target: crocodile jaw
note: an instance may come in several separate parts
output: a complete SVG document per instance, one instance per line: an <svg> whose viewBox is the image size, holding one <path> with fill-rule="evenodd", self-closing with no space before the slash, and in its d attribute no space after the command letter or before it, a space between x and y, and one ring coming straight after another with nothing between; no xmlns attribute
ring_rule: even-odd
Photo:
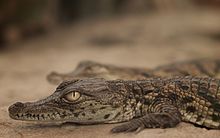
<svg viewBox="0 0 220 138"><path fill-rule="evenodd" d="M47 121L56 120L60 120L62 115L66 114L64 111L63 113L56 109L50 108L47 106L43 106L35 105L32 103L25 103L17 102L9 107L8 112L9 110L9 115L12 119L26 121Z"/></svg>
<svg viewBox="0 0 220 138"><path fill-rule="evenodd" d="M50 107L46 105L38 105L34 103L23 103L17 102L9 107L9 115L12 119L26 121L48 122L71 122L79 124L90 124L105 123L109 123L113 120L120 116L121 114L122 109L120 108L113 108L110 106L101 107L97 106L96 109L91 110L87 109L85 109L82 111L70 111L57 108Z"/></svg>

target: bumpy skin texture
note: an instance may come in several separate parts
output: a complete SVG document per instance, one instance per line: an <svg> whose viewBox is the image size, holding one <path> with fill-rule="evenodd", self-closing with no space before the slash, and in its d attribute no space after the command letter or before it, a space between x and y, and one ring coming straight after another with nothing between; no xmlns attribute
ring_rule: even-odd
<svg viewBox="0 0 220 138"><path fill-rule="evenodd" d="M182 76L207 76L216 78L220 78L220 60L208 59L204 59L200 60L195 60L183 62L174 63L166 65L160 66L154 69L139 68L119 67L113 65L109 65L97 63L92 61L84 61L80 62L74 71L70 73L64 74L62 74L55 72L50 73L47 77L47 80L51 83L57 85L61 83L62 81L67 80L75 79L92 78L96 77L97 78L104 78L108 80L114 80L118 79L129 80L137 80L155 77L161 77Z"/></svg>
<svg viewBox="0 0 220 138"><path fill-rule="evenodd" d="M98 78L66 81L60 84L52 95L42 100L31 103L16 103L9 107L9 114L11 118L19 120L48 121L75 122L73 123L86 124L109 123L128 122L112 129L111 132L117 133L120 132L128 132L139 131L145 128L165 128L174 127L182 121L188 122L209 128L213 128L218 129L220 126L220 91L219 93L220 80L206 77L173 77L171 78L150 78L145 80L133 81L96 79ZM76 99L72 100L66 99L67 95L74 93Z"/></svg>

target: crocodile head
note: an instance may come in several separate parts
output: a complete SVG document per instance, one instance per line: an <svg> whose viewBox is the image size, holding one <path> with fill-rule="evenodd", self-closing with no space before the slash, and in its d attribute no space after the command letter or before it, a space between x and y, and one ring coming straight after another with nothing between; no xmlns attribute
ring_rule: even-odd
<svg viewBox="0 0 220 138"><path fill-rule="evenodd" d="M124 90L124 87L102 79L82 79L84 80L79 80L65 81L59 85L54 93L46 98L35 102L31 102L25 103L18 102L14 104L9 107L9 115L12 119L28 121L34 121L71 122L82 124L110 123L115 122L125 121L122 116L125 94L120 94L119 92L115 92L115 90L121 91Z"/></svg>

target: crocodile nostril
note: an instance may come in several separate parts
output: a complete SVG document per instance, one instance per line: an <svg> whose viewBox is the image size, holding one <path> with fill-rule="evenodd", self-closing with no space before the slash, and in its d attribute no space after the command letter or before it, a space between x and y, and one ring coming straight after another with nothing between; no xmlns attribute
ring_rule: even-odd
<svg viewBox="0 0 220 138"><path fill-rule="evenodd" d="M14 114L17 113L25 107L25 105L24 104L20 102L16 102L15 104L11 105L8 109L8 110L10 114Z"/></svg>
<svg viewBox="0 0 220 138"><path fill-rule="evenodd" d="M20 102L17 102L13 105L20 108L24 107L24 104Z"/></svg>

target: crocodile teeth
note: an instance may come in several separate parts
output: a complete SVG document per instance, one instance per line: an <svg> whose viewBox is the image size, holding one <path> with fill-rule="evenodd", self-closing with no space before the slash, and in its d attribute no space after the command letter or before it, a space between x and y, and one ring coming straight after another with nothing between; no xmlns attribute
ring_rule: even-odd
<svg viewBox="0 0 220 138"><path fill-rule="evenodd" d="M60 119L60 115L62 115L62 113L56 112L55 113L45 114L46 113L38 114L24 113L19 113L14 116L18 119L22 119L26 120L24 119L29 120L47 120L54 119L52 120L56 119Z"/></svg>

